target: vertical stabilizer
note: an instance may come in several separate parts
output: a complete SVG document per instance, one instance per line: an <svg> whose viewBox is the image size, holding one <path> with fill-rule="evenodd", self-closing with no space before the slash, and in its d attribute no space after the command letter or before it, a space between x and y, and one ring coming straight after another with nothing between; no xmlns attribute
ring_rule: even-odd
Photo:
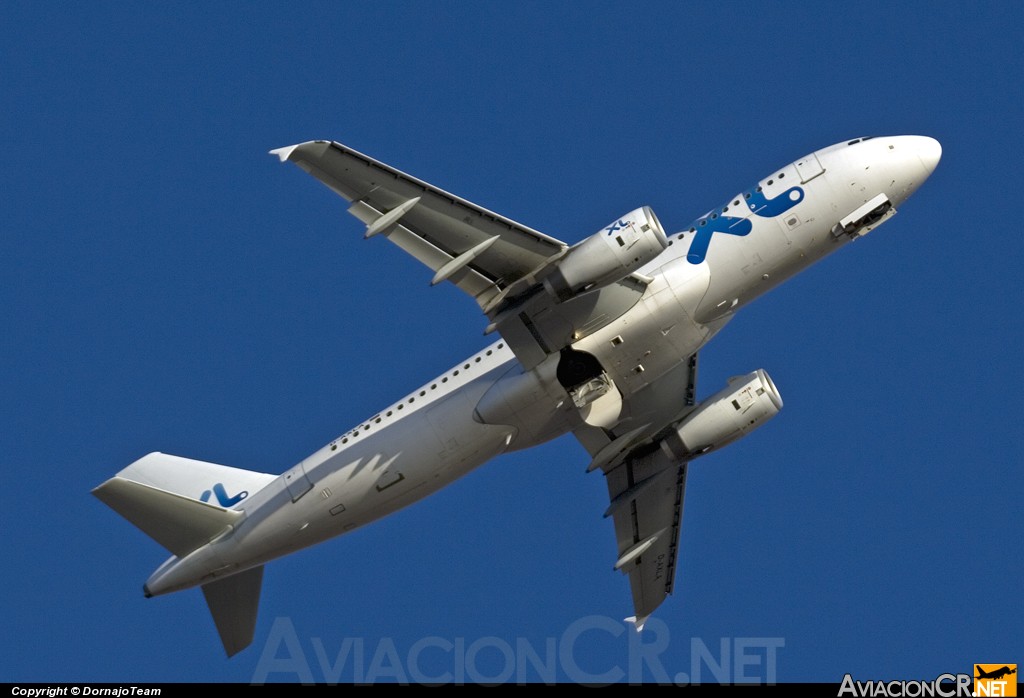
<svg viewBox="0 0 1024 698"><path fill-rule="evenodd" d="M155 452L142 457L118 473L117 477L139 483L225 508L234 508L248 497L274 480L278 476Z"/></svg>

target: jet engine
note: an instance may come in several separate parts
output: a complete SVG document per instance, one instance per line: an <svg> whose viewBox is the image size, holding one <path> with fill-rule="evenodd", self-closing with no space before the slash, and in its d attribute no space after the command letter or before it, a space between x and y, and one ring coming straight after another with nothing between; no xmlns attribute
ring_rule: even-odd
<svg viewBox="0 0 1024 698"><path fill-rule="evenodd" d="M668 246L668 241L662 226L650 207L644 206L621 217L602 230L570 248L543 282L544 286L549 293L561 301L585 292L602 288L622 279L656 257Z"/></svg>
<svg viewBox="0 0 1024 698"><path fill-rule="evenodd" d="M661 448L677 460L686 460L726 445L749 433L776 415L783 406L781 396L768 374L762 368L752 373L730 379L726 388L700 404L662 441Z"/></svg>

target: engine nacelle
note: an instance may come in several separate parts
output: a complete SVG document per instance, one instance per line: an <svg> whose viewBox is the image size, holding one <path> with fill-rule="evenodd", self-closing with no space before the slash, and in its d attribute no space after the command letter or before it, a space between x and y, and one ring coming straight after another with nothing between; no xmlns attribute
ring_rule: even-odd
<svg viewBox="0 0 1024 698"><path fill-rule="evenodd" d="M661 449L678 460L686 460L726 445L749 433L776 415L783 406L781 396L768 374L762 368L752 373L730 379L727 387L702 403L681 422L662 442Z"/></svg>
<svg viewBox="0 0 1024 698"><path fill-rule="evenodd" d="M656 257L669 245L663 228L651 208L645 205L621 217L604 229L570 248L543 283L547 291L560 300L565 300L585 292L602 288L622 279Z"/></svg>

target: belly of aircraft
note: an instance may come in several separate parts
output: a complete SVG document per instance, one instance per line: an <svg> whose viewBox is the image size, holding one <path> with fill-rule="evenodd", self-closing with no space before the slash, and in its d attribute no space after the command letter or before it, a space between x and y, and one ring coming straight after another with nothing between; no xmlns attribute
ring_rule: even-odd
<svg viewBox="0 0 1024 698"><path fill-rule="evenodd" d="M355 529L400 509L438 490L505 450L512 432L508 427L482 424L472 418L474 405L487 385L483 383L469 385L379 430L360 437L306 470L313 487L294 501L285 489L277 499L250 514L252 521L235 553L239 564L251 565Z"/></svg>
<svg viewBox="0 0 1024 698"><path fill-rule="evenodd" d="M707 265L692 265L680 256L655 271L643 299L627 312L598 331L574 344L573 348L593 355L605 369L626 401L687 361L710 337L710 328L694 320L694 312L707 290L710 281Z"/></svg>

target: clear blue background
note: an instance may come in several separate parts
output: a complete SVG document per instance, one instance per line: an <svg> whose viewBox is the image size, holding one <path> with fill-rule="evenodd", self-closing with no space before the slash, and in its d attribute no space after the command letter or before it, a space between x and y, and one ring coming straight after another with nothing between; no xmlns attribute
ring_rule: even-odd
<svg viewBox="0 0 1024 698"><path fill-rule="evenodd" d="M423 637L492 644L475 658L479 676L501 672L500 642L541 648L590 615L615 628L631 611L627 581L611 570L615 548L602 477L583 472L588 456L571 437L490 463L430 499L365 529L268 565L254 646L228 661L198 590L146 601L140 586L166 553L90 495L89 489L151 450L278 473L372 413L482 347L485 318L454 286L428 287L429 272L381 239L364 242L343 201L294 167L280 165L266 150L311 139L334 139L551 235L574 243L637 205L648 204L674 230L777 168L817 148L862 135L916 133L939 138L945 155L935 174L892 222L743 310L702 354L700 395L714 393L729 376L765 367L787 402L779 418L751 437L694 465L689 479L676 592L655 615L666 675L691 671L692 647L747 637L780 638L778 680L929 678L979 662L1024 662L1021 594L1021 118L1021 3L890 3L411 3L106 3L6 2L0 8L0 453L7 475L0 499L4 537L0 680L251 680L279 617L291 629L315 680L330 678L317 661L315 638L332 664L346 641L364 646L363 669L391 644L400 660ZM596 674L630 666L629 634L592 628L574 646L580 666ZM452 671L459 652L424 651L418 666L429 676ZM275 644L272 656L297 654Z"/></svg>

